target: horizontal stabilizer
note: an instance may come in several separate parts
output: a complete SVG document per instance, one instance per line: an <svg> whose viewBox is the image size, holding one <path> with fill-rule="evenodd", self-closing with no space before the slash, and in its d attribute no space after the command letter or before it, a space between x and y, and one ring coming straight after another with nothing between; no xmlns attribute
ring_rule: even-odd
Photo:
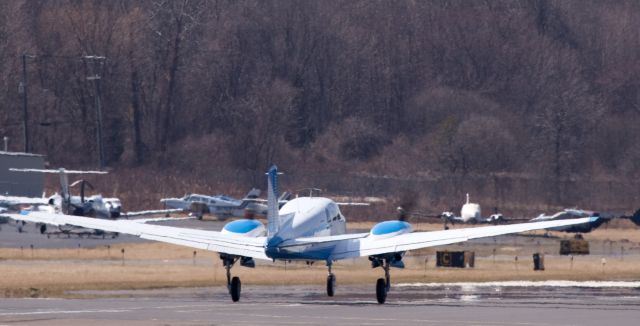
<svg viewBox="0 0 640 326"><path fill-rule="evenodd" d="M342 206L370 206L370 203L358 202L338 202L335 204Z"/></svg>

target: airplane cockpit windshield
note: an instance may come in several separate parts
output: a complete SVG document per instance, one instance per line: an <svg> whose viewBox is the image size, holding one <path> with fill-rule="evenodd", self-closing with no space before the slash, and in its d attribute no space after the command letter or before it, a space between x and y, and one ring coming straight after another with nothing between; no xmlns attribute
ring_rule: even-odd
<svg viewBox="0 0 640 326"><path fill-rule="evenodd" d="M191 195L186 199L187 201L196 202L206 203L207 201L207 199L201 196L195 195Z"/></svg>

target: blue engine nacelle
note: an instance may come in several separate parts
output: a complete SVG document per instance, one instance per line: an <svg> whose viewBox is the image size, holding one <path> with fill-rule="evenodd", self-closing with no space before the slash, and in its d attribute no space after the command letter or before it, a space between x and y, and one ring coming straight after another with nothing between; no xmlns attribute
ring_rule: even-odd
<svg viewBox="0 0 640 326"><path fill-rule="evenodd" d="M387 221L381 222L373 226L370 232L369 237L375 239L381 239L393 237L398 235L412 232L413 230L412 226L408 223L403 221L395 220Z"/></svg>
<svg viewBox="0 0 640 326"><path fill-rule="evenodd" d="M266 234L266 230L263 224L257 220L249 219L240 219L227 223L222 230L221 233L226 234L247 236L248 237L254 237L263 236Z"/></svg>

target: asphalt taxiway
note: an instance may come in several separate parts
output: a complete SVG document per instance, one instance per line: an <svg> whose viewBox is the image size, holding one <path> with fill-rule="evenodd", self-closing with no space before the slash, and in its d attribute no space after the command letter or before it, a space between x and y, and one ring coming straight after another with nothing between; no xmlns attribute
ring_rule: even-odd
<svg viewBox="0 0 640 326"><path fill-rule="evenodd" d="M297 286L279 287L243 285L243 296L240 302L232 303L224 288L192 288L126 291L99 291L74 293L88 298L78 299L0 299L0 325L104 325L121 324L144 325L403 325L637 325L640 314L640 287L636 284L608 285L600 287L558 286L553 284L537 286L495 283L485 286L478 284L399 284L393 287L386 305L375 304L373 288L362 286L339 286L336 297L328 298L318 286Z"/></svg>

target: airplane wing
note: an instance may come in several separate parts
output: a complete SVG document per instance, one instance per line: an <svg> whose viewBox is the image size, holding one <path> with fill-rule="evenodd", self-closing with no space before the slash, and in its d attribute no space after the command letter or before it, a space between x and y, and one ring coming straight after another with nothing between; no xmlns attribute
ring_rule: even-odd
<svg viewBox="0 0 640 326"><path fill-rule="evenodd" d="M367 237L342 241L337 244L331 256L334 260L398 252L429 247L445 245L462 242L477 238L490 237L507 234L524 232L527 231L594 222L598 217L594 218L585 218L566 220L531 223L524 223L508 225L492 226L425 232L419 232L407 233L382 239L378 238Z"/></svg>
<svg viewBox="0 0 640 326"><path fill-rule="evenodd" d="M173 221L186 220L195 219L195 217L190 216L188 217L168 217L150 218L146 218L134 219L130 220L139 223L147 223L156 222L169 221Z"/></svg>
<svg viewBox="0 0 640 326"><path fill-rule="evenodd" d="M42 169L20 168L9 168L10 171L17 172L28 172L51 173L60 173L62 172L68 174L106 174L109 172L103 171L85 171L77 170L55 169Z"/></svg>
<svg viewBox="0 0 640 326"><path fill-rule="evenodd" d="M21 211L20 214L1 214L15 220L56 225L69 225L125 234L130 234L145 239L168 243L217 252L266 260L272 260L266 256L264 247L265 237L234 236L215 231L202 230L141 223L135 220L108 220L42 212Z"/></svg>
<svg viewBox="0 0 640 326"><path fill-rule="evenodd" d="M335 260L400 252L429 247L445 245L467 241L472 239L495 236L541 229L595 222L598 217L585 218L529 223L457 229L438 231L406 233L386 238L376 238L366 234L360 238L344 239L329 239L332 237L325 237L327 242L334 241L335 246L329 258ZM295 245L305 245L304 241L298 240Z"/></svg>
<svg viewBox="0 0 640 326"><path fill-rule="evenodd" d="M182 209L162 209L160 210L149 210L145 211L127 212L120 215L123 217L134 217L150 215L162 214L175 213L180 213L185 211Z"/></svg>
<svg viewBox="0 0 640 326"><path fill-rule="evenodd" d="M48 198L34 197L9 196L8 196L0 196L0 206L5 206L28 205L48 205Z"/></svg>

